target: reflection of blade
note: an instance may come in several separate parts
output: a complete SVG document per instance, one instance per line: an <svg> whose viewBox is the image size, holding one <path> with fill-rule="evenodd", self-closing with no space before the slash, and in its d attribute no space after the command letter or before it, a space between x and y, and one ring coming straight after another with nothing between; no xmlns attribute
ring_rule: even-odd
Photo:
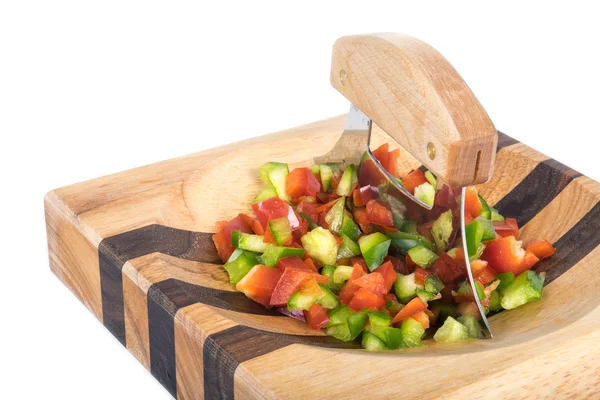
<svg viewBox="0 0 600 400"><path fill-rule="evenodd" d="M486 317L485 312L478 297L473 276L471 269L467 245L465 225L465 207L466 187L463 187L461 191L460 218L460 228L462 237L463 249L466 267L470 285L475 300L481 316L488 334L489 338L493 337L489 323Z"/></svg>

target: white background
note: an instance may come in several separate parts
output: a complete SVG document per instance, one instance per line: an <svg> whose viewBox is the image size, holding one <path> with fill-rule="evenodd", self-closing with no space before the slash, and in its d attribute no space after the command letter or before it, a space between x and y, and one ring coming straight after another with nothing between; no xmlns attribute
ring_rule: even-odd
<svg viewBox="0 0 600 400"><path fill-rule="evenodd" d="M600 72L600 23L591 3L569 1L559 5L548 2L496 2L496 7L478 2L420 2L340 1L264 2L50 1L15 1L0 2L0 226L1 310L0 398L127 399L158 399L170 396L49 271L43 213L43 194L54 188L340 114L347 111L348 102L329 85L330 49L335 38L346 34L385 31L407 32L430 43L445 55L470 85L499 129L599 181L598 155Z"/></svg>

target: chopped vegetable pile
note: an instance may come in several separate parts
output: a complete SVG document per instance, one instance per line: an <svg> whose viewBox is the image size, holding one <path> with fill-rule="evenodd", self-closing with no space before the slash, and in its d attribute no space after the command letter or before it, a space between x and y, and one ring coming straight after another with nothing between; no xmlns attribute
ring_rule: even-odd
<svg viewBox="0 0 600 400"><path fill-rule="evenodd" d="M388 182L371 159L364 156L359 169L352 165L325 164L290 170L285 163L268 162L258 169L265 187L252 204L254 215L240 214L229 222L219 222L213 240L232 284L249 298L267 307L285 308L287 313L305 320L311 327L343 341L353 341L362 335L362 347L374 351L420 346L426 333L438 342L453 342L482 337L479 312L475 300L476 295L488 313L513 309L541 298L545 275L530 270L539 260L551 256L555 250L548 240L534 240L523 249L516 220L503 217L480 196L474 186L467 189L465 201L466 243L476 287L475 294L469 285L460 231L460 192L439 183L429 171L413 170L398 181L419 199L433 206L430 211L410 202L402 202L392 195ZM394 176L398 176L399 150L390 151L387 144L372 152L383 167Z"/></svg>

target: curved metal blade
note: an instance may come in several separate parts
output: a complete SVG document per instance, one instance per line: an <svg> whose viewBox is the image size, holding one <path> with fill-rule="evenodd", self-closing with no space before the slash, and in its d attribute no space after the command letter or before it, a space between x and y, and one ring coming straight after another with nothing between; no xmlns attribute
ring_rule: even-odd
<svg viewBox="0 0 600 400"><path fill-rule="evenodd" d="M461 191L460 212L460 227L463 246L462 246L464 254L465 261L468 277L474 297L476 303L484 324L487 338L492 338L493 336L489 323L486 317L485 312L481 303L476 293L477 293L473 276L471 269L468 251L467 246L465 224L465 205L466 187L463 187Z"/></svg>

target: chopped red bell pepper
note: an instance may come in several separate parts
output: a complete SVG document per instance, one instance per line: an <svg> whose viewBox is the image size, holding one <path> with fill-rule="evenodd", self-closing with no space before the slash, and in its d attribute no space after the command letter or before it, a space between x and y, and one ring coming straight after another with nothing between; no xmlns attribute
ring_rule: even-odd
<svg viewBox="0 0 600 400"><path fill-rule="evenodd" d="M327 309L320 305L315 303L306 311L304 311L305 318L307 322L312 329L318 330L322 328L330 319L327 312Z"/></svg>
<svg viewBox="0 0 600 400"><path fill-rule="evenodd" d="M476 188L471 186L466 188L465 201L465 209L466 213L470 214L474 219L482 213L483 206L480 200Z"/></svg>
<svg viewBox="0 0 600 400"><path fill-rule="evenodd" d="M535 240L527 244L526 251L533 253L537 258L542 259L547 258L553 255L556 250L550 242L545 239L540 240Z"/></svg>
<svg viewBox="0 0 600 400"><path fill-rule="evenodd" d="M519 237L519 230L517 221L513 218L506 218L504 222L493 221L493 225L494 229L497 235L503 237L510 236L514 236L517 240Z"/></svg>
<svg viewBox="0 0 600 400"><path fill-rule="evenodd" d="M416 169L409 172L406 176L402 178L402 183L403 187L411 193L414 194L414 189L424 183L428 182L423 172L418 169Z"/></svg>
<svg viewBox="0 0 600 400"><path fill-rule="evenodd" d="M386 182L387 178L379 169L371 159L367 159L362 161L358 175L358 183L360 187L368 185L378 186Z"/></svg>
<svg viewBox="0 0 600 400"><path fill-rule="evenodd" d="M308 196L316 197L317 193L319 193L321 189L321 185L318 179L317 179L309 168L296 168L289 173L286 179L286 190L287 194L293 197Z"/></svg>
<svg viewBox="0 0 600 400"><path fill-rule="evenodd" d="M516 240L513 235L495 239L488 242L482 254L481 259L487 261L490 267L500 273L511 272L516 276L528 269L537 261L537 257L533 260L533 253L526 258L526 252L522 247L521 242Z"/></svg>
<svg viewBox="0 0 600 400"><path fill-rule="evenodd" d="M381 308L385 306L385 301L382 295L379 295L372 292L361 286L350 301L348 306L355 311L359 311L366 308L376 310Z"/></svg>
<svg viewBox="0 0 600 400"><path fill-rule="evenodd" d="M382 226L390 227L394 226L394 222L392 212L390 208L388 203L380 200L370 200L366 206L366 218L369 223Z"/></svg>
<svg viewBox="0 0 600 400"><path fill-rule="evenodd" d="M301 201L298 205L296 210L300 213L301 212L305 213L310 218L316 223L317 222L319 217L319 213L316 210L318 206L314 203L309 202L305 201Z"/></svg>
<svg viewBox="0 0 600 400"><path fill-rule="evenodd" d="M350 302L354 295L358 290L361 287L357 285L351 280L349 280L342 288L339 293L338 297L341 304L346 305Z"/></svg>
<svg viewBox="0 0 600 400"><path fill-rule="evenodd" d="M392 320L392 325L405 319L413 316L427 309L427 305L418 297L416 297L409 301Z"/></svg>
<svg viewBox="0 0 600 400"><path fill-rule="evenodd" d="M384 258L384 262L388 262L388 261L392 263L393 267L396 272L404 275L408 275L410 272L403 261L399 258L392 256L389 255Z"/></svg>
<svg viewBox="0 0 600 400"><path fill-rule="evenodd" d="M277 197L272 197L265 200L252 204L252 207L255 214L263 228L266 229L269 220L272 219L284 217L288 217L290 223L290 227L292 231L300 228L301 226L299 219L292 208L283 200Z"/></svg>
<svg viewBox="0 0 600 400"><path fill-rule="evenodd" d="M438 257L430 267L429 271L439 277L445 285L450 285L466 279L467 275L466 266L464 260L454 259L444 252ZM460 249L457 253L463 253Z"/></svg>
<svg viewBox="0 0 600 400"><path fill-rule="evenodd" d="M397 273L394 268L393 264L389 261L385 261L382 265L376 268L373 272L381 274L384 280L386 291L386 293L390 291L398 277Z"/></svg>
<svg viewBox="0 0 600 400"><path fill-rule="evenodd" d="M304 282L311 279L315 279L320 283L327 284L328 278L322 275L306 270L291 268L286 268L283 272L272 293L272 296L270 300L270 305L280 307L285 306L290 297L297 291ZM276 268L280 273L281 269Z"/></svg>
<svg viewBox="0 0 600 400"><path fill-rule="evenodd" d="M368 221L366 208L357 208L354 212L354 219L361 229L365 234L371 233L371 230L370 225Z"/></svg>
<svg viewBox="0 0 600 400"><path fill-rule="evenodd" d="M353 192L353 202L356 207L364 207L370 200L374 200L379 199L379 189L375 186L368 185L355 189Z"/></svg>
<svg viewBox="0 0 600 400"><path fill-rule="evenodd" d="M288 268L293 268L297 269L304 270L316 273L318 272L314 265L311 267L300 258L298 257L285 257L278 260L277 264L277 268L278 268L284 271Z"/></svg>
<svg viewBox="0 0 600 400"><path fill-rule="evenodd" d="M481 269L473 274L474 276L474 280L479 282L484 285L486 285L494 281L497 274L497 273L494 269L489 266L486 266Z"/></svg>
<svg viewBox="0 0 600 400"><path fill-rule="evenodd" d="M411 316L410 318L414 319L421 324L424 329L428 329L430 325L430 321L429 317L425 311L422 311Z"/></svg>
<svg viewBox="0 0 600 400"><path fill-rule="evenodd" d="M427 278L431 273L428 271L418 266L415 269L415 284L419 286L424 286L425 281Z"/></svg>
<svg viewBox="0 0 600 400"><path fill-rule="evenodd" d="M252 218L251 216L242 213L240 215L244 220L251 228L254 232L255 234L260 235L264 235L264 230L257 218Z"/></svg>
<svg viewBox="0 0 600 400"><path fill-rule="evenodd" d="M238 291L242 292L251 299L267 307L272 305L270 302L275 289L282 276L282 273L280 269L268 267L263 265L256 265L237 283L236 288Z"/></svg>
<svg viewBox="0 0 600 400"><path fill-rule="evenodd" d="M369 272L366 262L363 257L351 257L350 260L350 265L354 267L357 264L361 266L365 274Z"/></svg>
<svg viewBox="0 0 600 400"><path fill-rule="evenodd" d="M360 287L364 288L375 294L379 296L383 296L389 290L386 290L386 283L384 278L382 274L378 272L373 272L352 281Z"/></svg>
<svg viewBox="0 0 600 400"><path fill-rule="evenodd" d="M398 167L398 163L400 159L400 149L396 149L394 150L389 152L388 155L387 166L385 166L385 168L388 172L388 173L394 177L398 177L399 175Z"/></svg>
<svg viewBox="0 0 600 400"><path fill-rule="evenodd" d="M235 249L231 245L231 233L234 231L239 231L245 233L252 233L252 229L241 214L227 222L223 222L221 223L217 233L212 236L213 241L217 250L219 256L223 262L227 261Z"/></svg>

